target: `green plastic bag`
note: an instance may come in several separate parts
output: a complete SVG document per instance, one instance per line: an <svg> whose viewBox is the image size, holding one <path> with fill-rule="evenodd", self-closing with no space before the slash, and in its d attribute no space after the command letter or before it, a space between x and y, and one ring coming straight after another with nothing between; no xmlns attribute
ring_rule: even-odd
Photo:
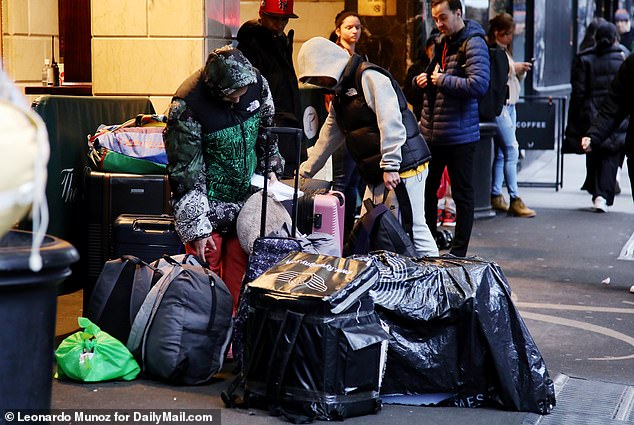
<svg viewBox="0 0 634 425"><path fill-rule="evenodd" d="M58 368L55 377L61 379L69 379L87 382L94 382L119 379L126 380L134 380L140 372L140 367L124 344L105 332L101 331L99 327L86 318L78 317L79 326L85 331L79 331L64 339L55 352L55 356Z"/></svg>

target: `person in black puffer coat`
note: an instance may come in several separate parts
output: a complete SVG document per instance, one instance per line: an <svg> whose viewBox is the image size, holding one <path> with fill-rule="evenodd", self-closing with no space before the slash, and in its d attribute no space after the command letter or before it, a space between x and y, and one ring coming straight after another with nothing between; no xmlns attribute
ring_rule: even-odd
<svg viewBox="0 0 634 425"><path fill-rule="evenodd" d="M283 2L275 0L264 0L260 2L259 19L246 22L241 26L237 34L238 48L251 63L268 81L275 108L274 125L280 127L302 128L300 119L302 115L301 110L298 82L292 59L294 30L290 29L286 35L283 31L291 18L299 18L293 11L293 0ZM294 136L288 136L280 135L278 141L280 152L285 160L284 178L291 178L297 166L297 149ZM306 147L301 146L301 161L307 158Z"/></svg>
<svg viewBox="0 0 634 425"><path fill-rule="evenodd" d="M566 137L574 139L576 135L585 135L608 93L609 86L626 58L618 42L616 28L613 23L603 22L598 27L595 34L595 45L589 49L581 51L574 59L571 75L572 90L566 132ZM607 212L607 206L613 205L616 182L616 174L621 163L627 125L626 119L615 130L606 135L602 141L601 146L586 154L586 165L587 173L582 189L587 190L592 196L593 206L597 212ZM579 145L579 152L584 152Z"/></svg>

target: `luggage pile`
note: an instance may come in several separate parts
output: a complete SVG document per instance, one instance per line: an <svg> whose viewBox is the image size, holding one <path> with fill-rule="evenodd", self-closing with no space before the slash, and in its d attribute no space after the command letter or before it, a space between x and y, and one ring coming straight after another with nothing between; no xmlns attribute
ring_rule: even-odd
<svg viewBox="0 0 634 425"><path fill-rule="evenodd" d="M164 146L162 133L166 125L166 116L157 114L141 114L121 124L115 125L100 125L95 134L88 137L89 149L88 155L90 167L98 171L140 174L162 174L166 173L167 158Z"/></svg>
<svg viewBox="0 0 634 425"><path fill-rule="evenodd" d="M547 414L556 404L553 381L527 328L511 300L509 285L498 265L475 258L436 257L418 258L386 251L361 252L371 249L365 239L395 233L384 225L376 230L380 208L355 243L363 248L359 254L342 259L343 198L327 189L305 190L308 195L298 207L299 177L295 178L293 202L285 206L269 197L266 178L263 190L248 201L251 216L238 218L238 231L252 234L245 248L250 254L235 321L232 317L232 298L222 280L189 255L167 257L153 262L126 254L141 252L154 259L160 251L176 250L180 245L163 234L155 241L155 230L170 226L170 217L140 215L158 198L170 199L165 176L114 174L92 171L89 176L94 204L100 206L112 225L116 260L106 261L88 303L86 316L105 331L127 344L145 375L176 384L199 384L208 382L222 367L230 342L240 373L221 396L227 406L263 408L299 424L315 420L337 420L378 412L384 402L405 403L403 397L443 394L438 405L475 407L485 406ZM128 211L127 190L138 182L147 190L153 177L162 182L155 187L162 194L142 202L143 211ZM267 210L289 216L278 231L267 235ZM301 130L277 128L268 133L288 132L301 141ZM146 229L148 234L135 234L137 229ZM311 235L297 234L297 227ZM159 250L149 249L158 242Z"/></svg>
<svg viewBox="0 0 634 425"><path fill-rule="evenodd" d="M166 125L166 117L162 115L141 114L118 125L101 125L94 134L88 138L89 145L88 162L84 175L84 184L87 207L88 230L86 247L87 281L85 286L84 309L87 305L91 289L98 277L106 261L126 255L133 255L149 263L164 254L175 255L185 251L176 233L174 220L171 214L169 181L166 172L167 157L164 146L162 133Z"/></svg>
<svg viewBox="0 0 634 425"><path fill-rule="evenodd" d="M508 284L501 269L494 263L474 258L437 257L416 259L378 250L366 256L356 256L343 259L302 253L291 253L248 285L244 359L243 372L222 397L227 405L269 408L293 421L298 418L336 420L377 411L381 403L373 391L379 391L383 402L401 404L428 404L426 396L440 397L439 405L465 407L485 406L547 414L556 404L554 386L539 350L511 300ZM355 261L368 267L347 285L338 284L326 270L344 271ZM386 362L382 361L382 343L388 341ZM240 384L245 388L243 398L236 396ZM371 380L378 372L379 380Z"/></svg>
<svg viewBox="0 0 634 425"><path fill-rule="evenodd" d="M91 295L86 311L86 317L114 338L124 343L137 360L144 375L174 384L191 385L206 383L221 370L231 337L233 301L228 289L220 278L197 260L195 256L186 254L172 257L165 256L149 264L133 256L126 256L106 263Z"/></svg>

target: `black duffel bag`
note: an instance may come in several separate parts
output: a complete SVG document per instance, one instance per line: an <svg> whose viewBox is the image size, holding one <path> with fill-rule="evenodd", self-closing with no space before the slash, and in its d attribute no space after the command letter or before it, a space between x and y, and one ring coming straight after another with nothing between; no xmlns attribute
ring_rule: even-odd
<svg viewBox="0 0 634 425"><path fill-rule="evenodd" d="M355 224L350 234L349 239L344 248L343 253L344 257L356 254L366 254L370 252L382 250L396 253L405 256L416 257L417 253L413 243L412 222L412 213L411 204L404 184L402 182L397 185L395 191L399 204L404 227L384 203L387 196L387 190L382 203L375 204L369 199L363 200L366 212Z"/></svg>

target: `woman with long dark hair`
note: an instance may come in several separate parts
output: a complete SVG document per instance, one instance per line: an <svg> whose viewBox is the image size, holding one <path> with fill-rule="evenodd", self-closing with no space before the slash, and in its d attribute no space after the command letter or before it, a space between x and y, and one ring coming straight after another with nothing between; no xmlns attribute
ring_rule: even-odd
<svg viewBox="0 0 634 425"><path fill-rule="evenodd" d="M355 222L357 210L357 202L363 194L364 185L357 171L355 163L344 144L333 155L332 161L333 167L333 188L344 193L345 201L344 238L346 242ZM335 27L329 39L348 52L349 55L359 54L367 61L367 57L358 48L359 43L365 31L360 17L355 11L343 10L335 16ZM327 108L329 108L332 95L326 95Z"/></svg>
<svg viewBox="0 0 634 425"><path fill-rule="evenodd" d="M532 67L531 62L514 62L512 55L512 42L515 25L512 16L507 13L501 13L490 20L487 34L488 44L496 44L505 51L509 64L509 71L507 83L507 99L501 113L496 118L497 130L494 138L495 144L495 156L493 165L492 176L491 203L493 208L499 211L504 211L513 216L522 217L532 217L536 215L535 211L527 207L519 196L517 181L517 166L519 155L519 146L515 134L517 121L515 106L519 98L520 90L520 81ZM505 180L510 199L510 204L506 203L502 194L502 185Z"/></svg>

